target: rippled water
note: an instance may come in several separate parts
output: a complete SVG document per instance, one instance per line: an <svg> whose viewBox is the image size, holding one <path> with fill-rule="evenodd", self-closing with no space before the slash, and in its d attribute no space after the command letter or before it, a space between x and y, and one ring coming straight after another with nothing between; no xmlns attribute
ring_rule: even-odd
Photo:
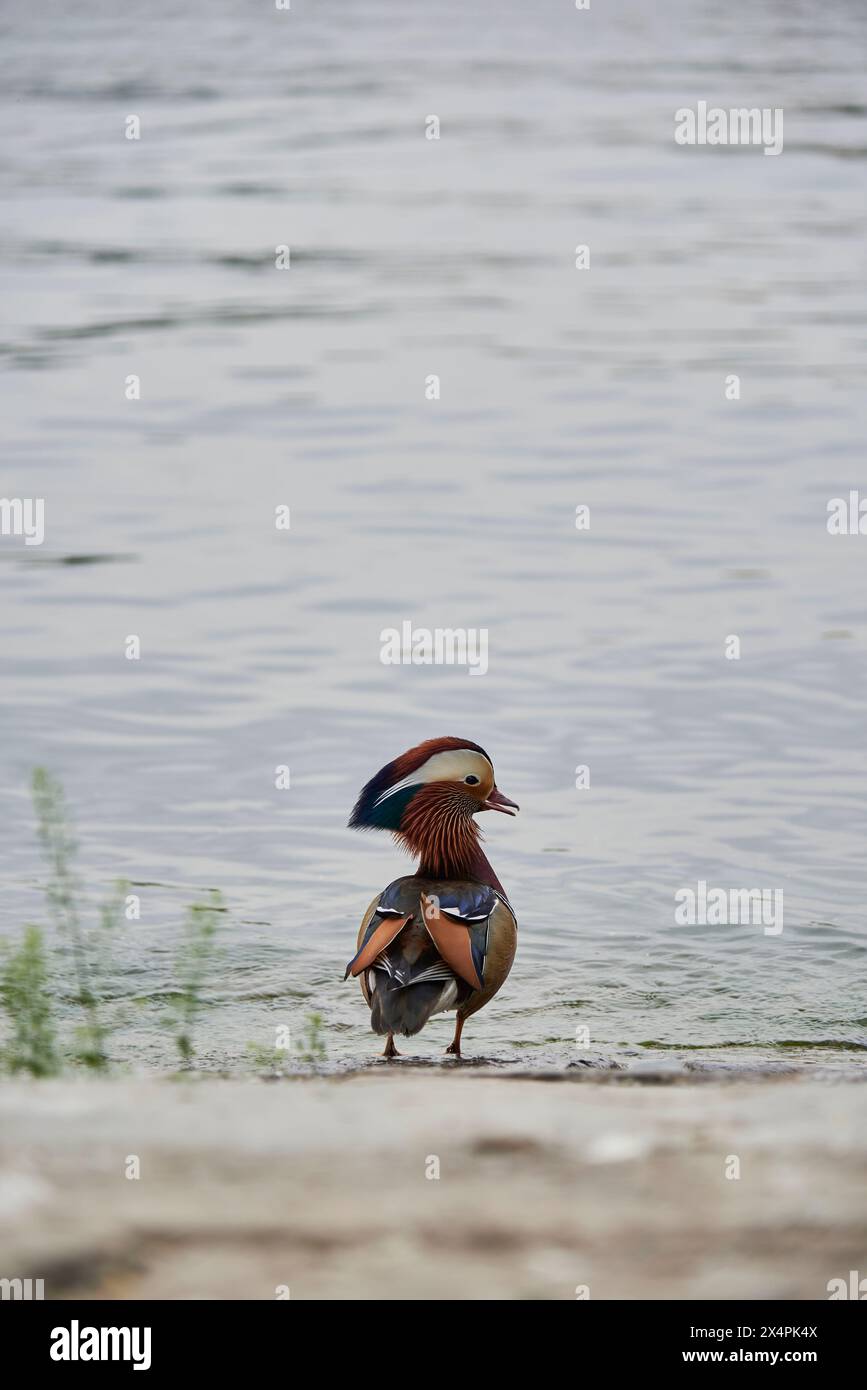
<svg viewBox="0 0 867 1390"><path fill-rule="evenodd" d="M82 873L95 892L120 875L139 885L143 920L124 927L115 992L129 1002L116 1050L135 1065L173 1063L164 1005L184 903L212 886L228 907L198 1044L204 1065L231 1068L318 1009L332 1063L377 1052L357 986L340 982L368 898L406 868L390 842L344 828L357 789L383 763L424 737L456 733L486 746L520 818L489 817L487 849L520 918L520 950L507 988L465 1031L468 1054L540 1064L670 1057L754 1063L797 1057L850 1067L867 1044L865 538L828 536L826 502L866 483L864 5L625 3L576 12L568 3L294 3L290 13L223 1L43 7L13 0L2 16L2 378L6 435L2 495L46 498L45 545L0 539L4 732L2 910L4 932L40 915L42 875L27 787L34 764L54 769L76 811ZM697 103L785 108L785 152L676 146L673 111ZM379 632L408 618L418 625L489 629L490 673L381 665ZM674 892L697 882L784 891L785 930L675 926ZM404 1050L433 1058L451 1037L443 1017ZM291 505L292 531L273 528L279 503ZM575 271L576 244L591 246L591 270ZM291 271L274 269L276 245L291 246ZM291 790L274 789L276 765L291 766ZM741 375L741 401L723 396L730 372ZM727 635L741 636L741 660L724 659ZM141 117L141 140L123 138L127 115ZM141 636L141 661L123 657L130 633ZM591 530L575 531L579 503L591 506ZM441 376L441 400L424 399L430 373ZM428 115L440 116L441 140L423 138ZM141 376L141 401L123 396L131 373ZM590 766L590 789L575 789L576 765Z"/></svg>

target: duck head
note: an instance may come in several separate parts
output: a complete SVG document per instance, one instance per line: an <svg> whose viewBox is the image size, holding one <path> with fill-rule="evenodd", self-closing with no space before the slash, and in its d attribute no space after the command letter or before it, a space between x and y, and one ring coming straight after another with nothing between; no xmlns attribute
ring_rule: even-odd
<svg viewBox="0 0 867 1390"><path fill-rule="evenodd" d="M445 737L424 741L382 768L362 789L348 822L351 828L388 830L412 853L420 857L419 873L446 878L472 877L484 860L479 847L479 833L474 818L480 811L493 810L514 816L519 806L497 789L492 761L479 745L464 739Z"/></svg>

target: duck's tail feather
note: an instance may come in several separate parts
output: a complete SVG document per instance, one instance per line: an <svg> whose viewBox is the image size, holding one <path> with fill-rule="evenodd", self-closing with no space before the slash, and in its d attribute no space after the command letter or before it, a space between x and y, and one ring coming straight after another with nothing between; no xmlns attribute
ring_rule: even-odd
<svg viewBox="0 0 867 1390"><path fill-rule="evenodd" d="M396 1033L408 1037L419 1033L432 1014L449 1007L454 1001L457 992L454 980L434 980L402 985L383 971L376 970L371 1001L371 1028L377 1034Z"/></svg>

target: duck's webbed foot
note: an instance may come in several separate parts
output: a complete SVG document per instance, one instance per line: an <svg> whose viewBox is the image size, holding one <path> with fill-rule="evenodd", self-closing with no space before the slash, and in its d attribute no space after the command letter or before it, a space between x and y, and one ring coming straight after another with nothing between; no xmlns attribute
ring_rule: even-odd
<svg viewBox="0 0 867 1390"><path fill-rule="evenodd" d="M386 1058L393 1058L401 1055L396 1048L394 1044L394 1036L392 1032L388 1032L386 1044L382 1056Z"/></svg>

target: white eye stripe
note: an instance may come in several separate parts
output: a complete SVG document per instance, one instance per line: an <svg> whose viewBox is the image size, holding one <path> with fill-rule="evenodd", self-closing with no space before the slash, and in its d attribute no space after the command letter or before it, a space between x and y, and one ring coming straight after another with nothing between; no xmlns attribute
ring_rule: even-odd
<svg viewBox="0 0 867 1390"><path fill-rule="evenodd" d="M417 770L411 774L409 774L391 787L382 792L377 798L374 804L374 808L378 806L387 799L396 793L423 780L420 776L420 770Z"/></svg>
<svg viewBox="0 0 867 1390"><path fill-rule="evenodd" d="M477 776L480 783L486 775L493 785L494 778L492 765L485 755L469 749L444 750L433 755L420 767L380 793L373 805L376 807L395 794L409 787L439 781L464 781L467 775Z"/></svg>

